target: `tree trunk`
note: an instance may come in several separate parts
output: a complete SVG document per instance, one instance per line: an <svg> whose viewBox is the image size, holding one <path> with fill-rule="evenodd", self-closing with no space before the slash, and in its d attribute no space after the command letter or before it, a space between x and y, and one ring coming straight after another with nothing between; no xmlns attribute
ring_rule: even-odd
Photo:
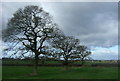
<svg viewBox="0 0 120 81"><path fill-rule="evenodd" d="M37 74L38 66L38 55L36 55L35 58L35 70Z"/></svg>
<svg viewBox="0 0 120 81"><path fill-rule="evenodd" d="M34 67L33 72L34 73L30 74L34 76L38 74L37 70L38 72L38 58L39 60L38 55L35 55L35 63Z"/></svg>
<svg viewBox="0 0 120 81"><path fill-rule="evenodd" d="M42 64L45 64L45 59L41 59Z"/></svg>
<svg viewBox="0 0 120 81"><path fill-rule="evenodd" d="M84 64L84 58L82 58L81 61L82 62L81 65L82 67Z"/></svg>
<svg viewBox="0 0 120 81"><path fill-rule="evenodd" d="M64 63L65 66L65 70L68 70L68 58L65 59L65 65Z"/></svg>

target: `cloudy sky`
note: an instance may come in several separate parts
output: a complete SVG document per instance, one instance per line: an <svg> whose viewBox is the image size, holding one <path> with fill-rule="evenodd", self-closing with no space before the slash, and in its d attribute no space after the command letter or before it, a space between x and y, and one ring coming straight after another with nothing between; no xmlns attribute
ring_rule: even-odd
<svg viewBox="0 0 120 81"><path fill-rule="evenodd" d="M43 7L44 10L48 12L53 16L53 20L58 24L60 29L63 30L66 35L73 36L80 39L80 43L87 46L92 50L92 55L90 56L94 59L107 59L105 60L117 59L118 57L118 3L116 2L45 2L39 3L41 2L33 3L34 2L30 3L20 3L16 2L16 3L5 2L3 3L2 4L2 25L3 29L6 28L7 21L11 18L13 13L19 8L22 8L27 5L37 5L41 7Z"/></svg>

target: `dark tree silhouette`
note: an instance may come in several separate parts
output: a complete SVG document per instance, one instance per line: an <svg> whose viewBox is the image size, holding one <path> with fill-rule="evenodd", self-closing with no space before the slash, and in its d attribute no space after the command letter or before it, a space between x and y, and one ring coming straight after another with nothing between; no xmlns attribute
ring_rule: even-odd
<svg viewBox="0 0 120 81"><path fill-rule="evenodd" d="M53 39L50 40L52 41L49 41L51 45L52 46L58 50L59 50L59 53L57 53L59 56L59 57L64 59L64 65L66 66L66 70L69 63L69 60L71 56L72 54L73 56L73 51L79 43L79 40L74 38L74 37L67 36L63 35L61 35L61 36L53 38ZM59 54L60 54L61 55L59 55Z"/></svg>
<svg viewBox="0 0 120 81"><path fill-rule="evenodd" d="M89 59L89 55L91 55L91 53L90 48L89 50L86 46L82 45L78 45L73 52L74 54L72 57L72 58L77 59L79 59L81 61L81 65L83 65L86 59Z"/></svg>
<svg viewBox="0 0 120 81"><path fill-rule="evenodd" d="M16 53L21 55L24 56L24 54L32 52L34 56L35 60L35 66L34 73L37 74L38 61L39 57L40 54L44 54L44 51L41 50L44 48L44 42L49 39L52 38L54 38L59 31L59 29L58 29L56 24L53 21L50 15L41 8L37 6L31 5L29 6L27 6L22 9L23 8L17 9L19 10L15 12L12 17L9 21L7 27L7 29L3 30L3 38L4 42L8 42L11 43L12 47L11 45L9 49L6 50L8 50L15 49L11 51L16 51L12 54L16 54ZM23 52L18 52L21 51Z"/></svg>

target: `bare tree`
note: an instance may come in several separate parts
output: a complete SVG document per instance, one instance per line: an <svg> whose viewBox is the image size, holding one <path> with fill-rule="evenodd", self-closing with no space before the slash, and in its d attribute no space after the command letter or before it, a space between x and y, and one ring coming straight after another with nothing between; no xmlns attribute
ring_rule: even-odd
<svg viewBox="0 0 120 81"><path fill-rule="evenodd" d="M12 45L8 50L10 50L14 48L16 49L12 50L16 52L13 54L17 54L16 53L24 56L27 53L33 52L31 53L33 53L35 57L34 56L35 60L35 66L34 73L37 74L38 62L39 56L40 54L44 54L44 52L42 50L44 46L44 42L50 38L54 38L56 35L57 32L58 34L59 29L58 29L56 24L53 21L50 15L41 8L37 6L32 5L28 6L27 6L22 9L23 8L17 9L19 10L15 12L12 17L9 21L7 27L7 29L3 30L3 38L4 42L7 42ZM22 51L24 53L22 53L18 51Z"/></svg>
<svg viewBox="0 0 120 81"><path fill-rule="evenodd" d="M73 54L72 58L77 59L79 59L81 61L81 65L83 65L86 59L89 59L89 57L91 54L90 48L89 50L86 46L82 45L78 45L74 51L73 50L74 56Z"/></svg>
<svg viewBox="0 0 120 81"><path fill-rule="evenodd" d="M61 54L59 55L61 59L62 57L64 60L64 65L67 66L68 66L69 62L69 59L73 53L72 53L75 48L79 43L79 40L74 38L74 37L67 36L63 35L61 35L61 36L53 38L50 42L51 45L55 48L61 52L57 54ZM67 68L66 67L66 69L67 69Z"/></svg>

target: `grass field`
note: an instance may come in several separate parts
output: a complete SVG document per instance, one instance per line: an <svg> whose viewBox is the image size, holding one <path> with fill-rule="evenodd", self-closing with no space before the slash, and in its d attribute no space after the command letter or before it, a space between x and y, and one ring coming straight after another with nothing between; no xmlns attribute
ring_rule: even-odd
<svg viewBox="0 0 120 81"><path fill-rule="evenodd" d="M64 67L39 67L38 71L38 75L36 76L32 76L28 75L32 72L33 68L34 67L20 66L3 66L2 72L3 70L2 77L4 79L24 79L22 78L27 79L117 79L118 77L118 68L116 67L72 67L68 69L70 70L65 70Z"/></svg>
<svg viewBox="0 0 120 81"><path fill-rule="evenodd" d="M6 59L8 60L2 60L2 64L34 64L34 60L10 60ZM90 62L92 61L87 61L84 63L88 65L95 64L107 64L105 63L110 64L116 64L118 62L106 61L96 61ZM60 61L54 61L51 60L43 62L46 64L62 64L64 62ZM74 64L81 64L81 62L79 61L75 61L70 63ZM41 64L42 64L42 63L39 59L39 62L37 63Z"/></svg>
<svg viewBox="0 0 120 81"><path fill-rule="evenodd" d="M2 60L2 63L5 64L33 64L34 62L34 60ZM45 64L61 64L61 62L57 61L45 61ZM39 59L39 64L43 64L42 63Z"/></svg>

